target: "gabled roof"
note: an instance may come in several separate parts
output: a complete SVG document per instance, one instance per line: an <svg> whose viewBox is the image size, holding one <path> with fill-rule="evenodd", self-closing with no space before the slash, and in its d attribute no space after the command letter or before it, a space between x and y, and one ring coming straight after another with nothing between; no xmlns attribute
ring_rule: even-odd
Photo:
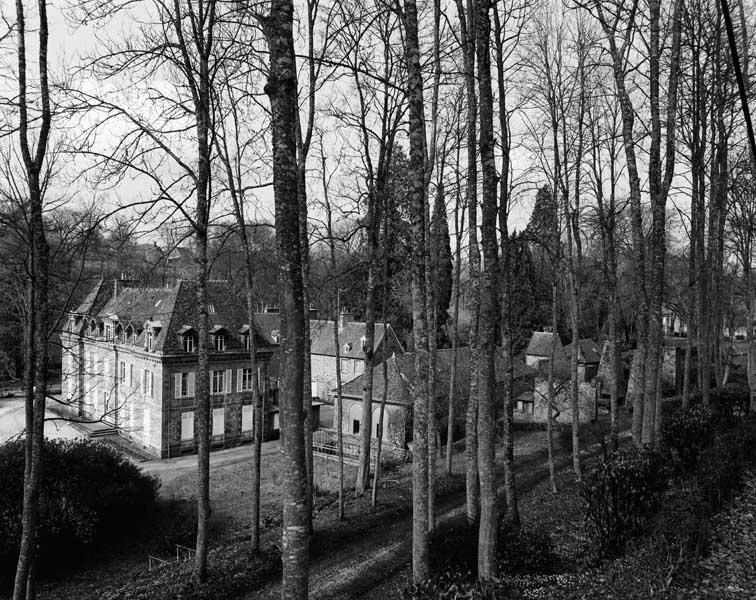
<svg viewBox="0 0 756 600"><path fill-rule="evenodd" d="M564 357L564 349L557 333L547 332L534 332L528 345L525 351L526 355L539 357L550 358L552 350L552 344L556 336L555 356L557 360Z"/></svg>
<svg viewBox="0 0 756 600"><path fill-rule="evenodd" d="M136 345L144 343L144 328L147 323L157 330L152 346L154 351L166 353L183 353L181 335L191 330L198 331L199 314L196 298L196 283L189 281L179 281L175 286L160 288L126 287L114 297L112 287L100 310L93 314L98 320L109 319L116 320L126 330L130 324L139 334ZM220 326L224 331L232 332L226 344L227 350L244 349L243 336L232 334L248 324L246 305L243 299L235 294L227 282L219 281L209 281L207 287L209 304L214 306L210 328ZM101 298L103 288L101 281L87 298L79 309L96 306L97 302L92 301L90 297ZM256 342L258 349L274 346L273 342L256 327Z"/></svg>
<svg viewBox="0 0 756 600"><path fill-rule="evenodd" d="M112 294L112 286L105 284L104 280L100 279L94 286L74 312L79 315L96 315L107 303Z"/></svg>
<svg viewBox="0 0 756 600"><path fill-rule="evenodd" d="M601 353L598 346L598 343L591 339L587 338L578 340L578 362L584 364L599 364L601 357ZM573 343L569 343L564 349L568 358L572 356Z"/></svg>
<svg viewBox="0 0 756 600"><path fill-rule="evenodd" d="M336 356L334 337L334 320L310 319L311 354ZM349 321L339 331L340 357L345 358L364 358L361 342L366 330L366 322ZM266 335L271 336L274 331L280 331L280 313L263 313L255 315L256 322L260 328ZM391 325L385 330L383 323L375 323L374 350L378 349L384 338L390 338L395 348L402 349L401 344L395 334Z"/></svg>
<svg viewBox="0 0 756 600"><path fill-rule="evenodd" d="M406 353L399 356L393 356L386 361L387 378L386 399L387 403L410 405L414 396L411 389L415 382L415 353ZM446 397L449 391L453 354L451 349L441 349L436 351L435 386L434 397ZM456 353L456 361L455 392L458 397L469 397L470 367L470 347L458 347ZM363 374L342 385L341 392L343 396L361 399L365 380ZM373 378L373 399L379 401L383 397L384 383L384 364L379 364L374 367ZM513 361L513 375L516 380L535 375L536 370L525 365L523 358L517 357ZM496 382L504 381L506 374L501 353L497 351L495 359Z"/></svg>

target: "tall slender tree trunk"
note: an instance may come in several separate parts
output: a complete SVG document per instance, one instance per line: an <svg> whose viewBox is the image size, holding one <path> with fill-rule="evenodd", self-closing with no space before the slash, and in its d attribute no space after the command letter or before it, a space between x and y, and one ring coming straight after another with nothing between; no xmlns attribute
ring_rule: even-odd
<svg viewBox="0 0 756 600"><path fill-rule="evenodd" d="M282 597L293 600L306 599L308 594L309 515L306 450L305 446L303 405L305 349L304 344L305 323L304 314L303 252L299 222L301 211L298 189L296 125L298 119L297 92L297 74L293 40L293 4L291 0L271 0L269 16L261 18L270 54L270 68L265 91L270 100L273 149L273 177L276 237L278 253L282 311L283 386L280 404L283 466Z"/></svg>
<svg viewBox="0 0 756 600"><path fill-rule="evenodd" d="M447 434L446 457L446 474L450 476L452 472L453 450L453 441L455 414L456 385L457 369L458 325L459 313L461 262L461 233L464 228L464 211L460 209L461 191L461 184L459 174L457 180L455 205L454 214L456 249L454 271L454 279L452 349L451 367L448 400ZM459 165L459 149L457 149L457 165Z"/></svg>
<svg viewBox="0 0 756 600"><path fill-rule="evenodd" d="M417 582L427 579L429 572L428 499L428 456L427 423L431 391L427 386L428 364L428 330L426 306L427 300L425 280L426 275L425 172L425 129L423 111L423 84L420 55L417 6L415 0L405 0L403 13L405 62L407 70L407 92L409 111L409 171L411 183L410 213L412 248L412 306L415 355L415 370L418 382L413 407L413 536L412 552L413 579Z"/></svg>
<svg viewBox="0 0 756 600"><path fill-rule="evenodd" d="M31 261L31 276L27 293L30 303L28 307L25 358L25 417L26 423L24 480L21 523L21 535L13 589L13 600L35 596L38 528L39 524L39 498L42 485L42 465L44 446L44 421L47 390L49 307L49 251L44 220L43 194L44 186L40 176L44 171L45 158L52 117L47 70L48 26L45 0L38 1L38 66L41 110L38 119L30 118L28 103L26 49L26 27L23 0L16 0L16 26L18 73L19 145L25 173L28 193L29 233ZM33 124L38 124L35 149L31 147L29 128Z"/></svg>
<svg viewBox="0 0 756 600"><path fill-rule="evenodd" d="M493 98L491 80L490 49L491 24L490 19L491 0L478 0L476 18L477 40L476 55L478 66L480 132L479 144L482 168L481 231L484 267L481 273L480 314L479 336L480 340L479 384L478 428L478 460L480 487L480 514L478 548L478 578L485 580L493 579L498 574L496 556L498 526L497 489L495 470L495 443L496 439L495 414L495 343L499 288L498 281L497 202L497 177L494 153Z"/></svg>
<svg viewBox="0 0 756 600"><path fill-rule="evenodd" d="M507 96L504 71L504 39L506 35L501 23L498 3L493 8L495 51L498 90L499 126L501 138L502 158L500 178L499 182L500 192L498 215L502 266L501 297L501 334L502 356L505 374L502 423L505 452L504 459L504 479L508 521L517 528L520 523L513 463L514 459L514 436L512 431L514 402L513 393L514 388L513 367L513 337L511 280L512 276L510 244L508 222L510 197L509 190L510 152L509 119L506 100Z"/></svg>
<svg viewBox="0 0 756 600"><path fill-rule="evenodd" d="M343 443L343 425L341 384L342 380L339 332L340 297L339 278L337 272L336 249L333 228L333 219L326 173L326 159L321 142L321 177L324 196L326 215L326 225L328 240L330 267L330 277L336 286L335 312L333 314L333 336L335 351L336 369L336 424L337 450L339 469L339 480L338 503L339 519L344 520L344 466Z"/></svg>
<svg viewBox="0 0 756 600"><path fill-rule="evenodd" d="M478 329L480 256L477 235L477 153L471 150L477 148L477 96L475 85L476 32L474 26L474 8L472 0L468 0L466 10L462 0L456 0L463 48L466 99L467 175L466 202L468 210L469 232L469 289L468 294L472 315L468 340L470 351L469 368L470 376L469 395L466 408L465 423L466 493L466 511L468 522L475 523L479 517L480 492L478 474L477 420L478 416L478 393L479 387L478 374L479 352Z"/></svg>
<svg viewBox="0 0 756 600"><path fill-rule="evenodd" d="M554 447L554 408L556 399L555 388L555 357L558 337L556 332L558 321L558 284L555 276L552 286L552 342L550 352L550 358L548 366L547 415L547 447L549 476L552 492L557 493L558 489L556 481Z"/></svg>

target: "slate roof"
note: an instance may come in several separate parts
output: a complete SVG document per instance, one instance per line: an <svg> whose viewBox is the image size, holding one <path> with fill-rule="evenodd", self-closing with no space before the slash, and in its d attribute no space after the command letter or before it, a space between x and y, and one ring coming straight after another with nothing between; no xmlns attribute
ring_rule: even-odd
<svg viewBox="0 0 756 600"><path fill-rule="evenodd" d="M74 312L79 315L96 315L105 306L112 294L112 285L107 285L101 277Z"/></svg>
<svg viewBox="0 0 756 600"><path fill-rule="evenodd" d="M130 287L124 288L114 298L112 287L107 295L107 300L97 312L90 310L89 314L99 323L108 320L116 321L125 331L130 325L139 333L136 345L144 345L146 333L145 325L149 322L154 327L159 327L153 340L153 351L167 353L183 353L181 334L188 332L187 328L198 329L199 315L196 299L196 283L189 281L180 281L172 287L156 288ZM209 330L220 326L227 331L226 350L244 350L243 338L239 331L248 322L245 301L232 292L230 284L220 281L209 281L208 290ZM263 334L256 323L256 342L259 348L274 346L272 340ZM76 313L85 314L81 309L96 305L88 296ZM101 282L90 295L99 299L103 294Z"/></svg>
<svg viewBox="0 0 756 600"><path fill-rule="evenodd" d="M414 353L406 353L399 356L393 356L386 361L388 378L387 403L408 405L412 403L411 386L415 381ZM446 397L449 391L452 361L452 349L440 349L436 354L435 397ZM469 347L458 347L456 356L457 366L455 381L456 396L461 397L469 397L469 366L470 356ZM361 398L364 384L364 373L342 385L341 392L344 397ZM373 396L376 401L380 401L384 390L383 364L379 364L374 367L373 380ZM513 374L516 380L535 375L536 370L527 366L522 358L516 357L513 362ZM506 375L501 355L497 352L495 363L497 382L503 381ZM515 389L515 396L520 393Z"/></svg>
<svg viewBox="0 0 756 600"><path fill-rule="evenodd" d="M587 338L578 340L578 362L582 364L599 364L601 357L601 353L598 346L598 343L591 339ZM571 357L573 344L571 343L564 348L567 357Z"/></svg>
<svg viewBox="0 0 756 600"><path fill-rule="evenodd" d="M365 357L361 345L361 339L365 334L366 326L365 322L349 321L339 331L340 354L341 358L352 358L361 359ZM311 354L336 356L333 333L334 322L332 320L310 319ZM255 316L257 324L266 335L271 336L274 331L280 331L280 313L262 313ZM383 323L375 323L374 351L378 349L386 334ZM394 337L394 344L401 349L401 344L395 335L392 328L388 324L388 335Z"/></svg>
<svg viewBox="0 0 756 600"><path fill-rule="evenodd" d="M555 352L555 356L557 360L564 357L564 349L561 342L557 334L549 332L534 332L528 345L525 351L525 355L550 358L552 345L555 335L557 338L557 342Z"/></svg>

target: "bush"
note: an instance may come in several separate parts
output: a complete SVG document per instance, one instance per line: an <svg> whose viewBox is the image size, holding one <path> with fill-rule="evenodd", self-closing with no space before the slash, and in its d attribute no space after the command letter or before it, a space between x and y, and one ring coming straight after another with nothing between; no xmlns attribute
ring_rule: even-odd
<svg viewBox="0 0 756 600"><path fill-rule="evenodd" d="M404 589L401 596L402 600L437 600L441 599L448 600L495 600L506 597L504 587L500 582L481 582L475 579L470 572L450 571L439 577L432 578L418 584L413 584Z"/></svg>
<svg viewBox="0 0 756 600"><path fill-rule="evenodd" d="M439 527L431 534L430 543L430 564L432 573L477 571L478 525L470 525L466 523Z"/></svg>
<svg viewBox="0 0 756 600"><path fill-rule="evenodd" d="M633 448L612 453L605 461L598 462L588 469L581 485L581 494L585 503L585 518L594 556L616 553L622 549L626 541L642 532L651 516L655 513L666 484L662 471L659 455L647 449L639 450Z"/></svg>
<svg viewBox="0 0 756 600"><path fill-rule="evenodd" d="M275 548L253 555L247 547L236 546L211 550L208 557L208 571L206 583L198 584L194 575L194 561L185 561L168 565L147 573L140 579L133 581L118 589L102 592L99 596L100 600L164 600L174 598L184 600L225 600L253 591L281 572L281 556L279 551Z"/></svg>
<svg viewBox="0 0 756 600"><path fill-rule="evenodd" d="M42 482L39 504L40 516L39 546L41 559L53 555L57 563L76 559L77 551L106 539L110 542L139 529L156 501L159 484L156 478L143 474L140 469L111 447L91 441L45 440L41 470ZM20 440L0 446L0 531L0 558L3 564L12 564L20 542L24 468L24 441Z"/></svg>
<svg viewBox="0 0 756 600"><path fill-rule="evenodd" d="M716 425L721 429L731 427L737 419L734 414L736 407L741 413L745 413L750 401L750 394L748 388L740 385L729 385L721 389L713 389L710 393L710 402L713 418Z"/></svg>
<svg viewBox="0 0 756 600"><path fill-rule="evenodd" d="M694 404L685 409L681 407L675 410L662 421L662 445L671 453L673 461L679 469L686 473L692 472L696 467L700 453L711 444L715 431L713 421L714 417L711 409L701 404Z"/></svg>
<svg viewBox="0 0 756 600"><path fill-rule="evenodd" d="M554 571L558 558L553 550L550 536L545 531L524 529L522 528L514 529L504 523L499 529L498 540L499 573L516 574L539 574L550 573Z"/></svg>
<svg viewBox="0 0 756 600"><path fill-rule="evenodd" d="M680 555L687 557L695 557L703 555L707 547L710 531L708 516L709 508L702 496L695 489L691 489L686 485L676 485L665 495L659 512L653 519L650 527L652 534L648 543L660 562L675 563Z"/></svg>

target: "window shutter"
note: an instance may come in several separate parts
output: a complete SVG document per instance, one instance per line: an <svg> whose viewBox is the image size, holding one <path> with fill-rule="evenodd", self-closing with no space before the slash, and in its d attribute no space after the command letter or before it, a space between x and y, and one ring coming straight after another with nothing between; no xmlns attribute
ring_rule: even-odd
<svg viewBox="0 0 756 600"><path fill-rule="evenodd" d="M230 393L232 390L232 376L233 370L229 369L225 371L224 380L224 393Z"/></svg>
<svg viewBox="0 0 756 600"><path fill-rule="evenodd" d="M195 395L195 374L194 372L190 372L188 378L188 396L190 397L194 397Z"/></svg>
<svg viewBox="0 0 756 600"><path fill-rule="evenodd" d="M174 376L175 386L174 397L177 398L181 397L181 373L176 373Z"/></svg>
<svg viewBox="0 0 756 600"><path fill-rule="evenodd" d="M243 384L243 369L237 369L237 392L240 392L244 391Z"/></svg>

